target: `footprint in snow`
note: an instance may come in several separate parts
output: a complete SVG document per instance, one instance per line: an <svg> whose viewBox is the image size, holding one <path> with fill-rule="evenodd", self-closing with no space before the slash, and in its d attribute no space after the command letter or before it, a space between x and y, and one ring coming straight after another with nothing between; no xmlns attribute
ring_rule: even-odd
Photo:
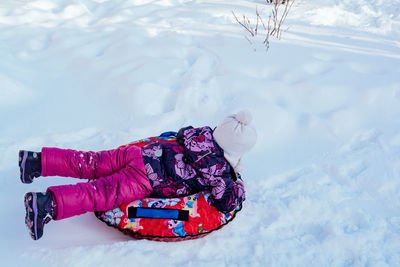
<svg viewBox="0 0 400 267"><path fill-rule="evenodd" d="M350 142L350 143L343 147L344 152L345 151L355 151L360 150L364 148L373 143L377 143L379 138L380 134L377 130L370 130L361 133L354 136Z"/></svg>

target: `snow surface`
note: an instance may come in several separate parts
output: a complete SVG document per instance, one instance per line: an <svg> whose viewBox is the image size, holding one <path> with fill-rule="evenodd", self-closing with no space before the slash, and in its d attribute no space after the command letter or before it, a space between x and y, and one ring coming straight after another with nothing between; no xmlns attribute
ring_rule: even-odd
<svg viewBox="0 0 400 267"><path fill-rule="evenodd" d="M126 266L198 266L400 266L400 1L368 0L296 0L285 25L281 40L272 39L269 51L265 52L262 35L245 40L246 31L235 22L232 11L239 16L246 15L254 22L256 6L265 17L270 8L264 1L158 0L1 0L0 8L0 200L3 217L0 223L0 266ZM44 191L48 186L76 182L68 178L42 178L29 185L20 184L17 157L18 149L39 150L43 145L84 150L110 149L137 139L190 125L197 126L214 125L227 114L243 108L252 110L259 137L256 148L244 158L244 171L247 199L237 218L225 228L202 239L177 243L162 243L132 240L100 222L91 213L46 225L44 237L38 241L32 241L25 228L23 198L26 191Z"/></svg>

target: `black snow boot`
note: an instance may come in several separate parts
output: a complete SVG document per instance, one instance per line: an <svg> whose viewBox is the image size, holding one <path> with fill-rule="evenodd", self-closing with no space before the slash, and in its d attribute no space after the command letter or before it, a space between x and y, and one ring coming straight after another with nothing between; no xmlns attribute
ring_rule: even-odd
<svg viewBox="0 0 400 267"><path fill-rule="evenodd" d="M51 192L41 193L29 192L25 194L25 204L26 212L25 223L31 236L35 241L42 237L43 234L44 224L46 224L53 219L53 214L54 206Z"/></svg>
<svg viewBox="0 0 400 267"><path fill-rule="evenodd" d="M20 176L21 182L27 184L32 183L34 178L37 177L41 176L42 167L41 164L41 153L39 152L34 152L22 150L20 151L19 152L19 158Z"/></svg>

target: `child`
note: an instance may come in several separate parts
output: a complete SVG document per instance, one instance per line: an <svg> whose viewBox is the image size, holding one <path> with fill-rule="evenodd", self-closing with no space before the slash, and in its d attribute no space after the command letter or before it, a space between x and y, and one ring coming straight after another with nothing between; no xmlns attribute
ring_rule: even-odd
<svg viewBox="0 0 400 267"><path fill-rule="evenodd" d="M42 237L44 225L53 219L59 220L88 212L109 210L127 202L147 197L174 197L183 196L203 191L211 192L211 204L223 212L231 211L245 199L244 187L241 181L236 179L235 171L240 171L242 155L253 147L257 137L255 129L250 125L251 119L250 113L246 111L241 111L236 114L226 117L213 131L210 127L194 128L190 126L179 130L173 143L150 142L143 147L132 145L123 146L113 150L97 152L85 152L54 148L42 148L41 152L19 151L20 178L23 183L32 183L34 178L42 176L56 176L73 177L83 179L91 179L91 181L73 185L51 186L43 193L28 192L25 196L26 213L25 222L34 241Z"/></svg>

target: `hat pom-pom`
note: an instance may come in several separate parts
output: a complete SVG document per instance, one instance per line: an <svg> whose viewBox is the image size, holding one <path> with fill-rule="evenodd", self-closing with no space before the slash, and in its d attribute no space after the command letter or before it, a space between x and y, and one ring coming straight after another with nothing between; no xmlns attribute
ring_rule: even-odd
<svg viewBox="0 0 400 267"><path fill-rule="evenodd" d="M247 110L242 110L237 113L235 117L238 122L244 125L248 125L250 124L252 120L252 116L250 112Z"/></svg>

